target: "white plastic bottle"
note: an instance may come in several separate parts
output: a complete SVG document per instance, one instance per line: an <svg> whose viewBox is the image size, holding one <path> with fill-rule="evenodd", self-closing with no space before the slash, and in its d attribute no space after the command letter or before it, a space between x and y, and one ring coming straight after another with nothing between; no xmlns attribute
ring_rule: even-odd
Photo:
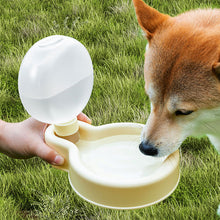
<svg viewBox="0 0 220 220"><path fill-rule="evenodd" d="M85 47L78 41L70 37L58 35L55 35L44 38L33 45L26 54L21 64L18 80L18 85L20 97L24 107L31 116L40 121L52 124L63 123L70 121L82 111L86 105L90 97L93 85L93 71L92 62L89 54Z"/></svg>

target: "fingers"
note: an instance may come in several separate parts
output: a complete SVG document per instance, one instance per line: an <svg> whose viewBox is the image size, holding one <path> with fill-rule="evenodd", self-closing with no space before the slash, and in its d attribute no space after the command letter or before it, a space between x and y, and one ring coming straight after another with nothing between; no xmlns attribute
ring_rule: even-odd
<svg viewBox="0 0 220 220"><path fill-rule="evenodd" d="M32 148L34 152L34 155L39 157L46 161L47 162L54 165L63 165L64 163L64 158L60 155L54 150L47 145L44 141L42 137L41 136L41 141L36 141L35 144L33 142ZM42 133L43 131L43 136L48 125L43 123L34 121L33 124L35 125L36 129L41 131ZM85 113L80 113L77 117L78 120L91 124L91 119L84 114ZM29 119L33 121L35 119Z"/></svg>
<svg viewBox="0 0 220 220"><path fill-rule="evenodd" d="M85 122L89 124L93 123L92 122L90 118L83 113L81 112L77 117L78 120Z"/></svg>
<svg viewBox="0 0 220 220"><path fill-rule="evenodd" d="M36 156L38 156L42 158L44 160L51 164L56 165L63 165L64 163L64 158L51 148L47 145L44 143L40 144L39 144L38 148L37 146ZM83 113L80 113L77 117L78 120L85 122L89 124L92 122L90 118ZM45 128L49 125L46 125L44 128L44 132L45 132Z"/></svg>
<svg viewBox="0 0 220 220"><path fill-rule="evenodd" d="M38 144L35 149L35 155L41 158L47 162L54 165L60 165L64 164L64 158L51 148L47 145L44 143L42 142Z"/></svg>

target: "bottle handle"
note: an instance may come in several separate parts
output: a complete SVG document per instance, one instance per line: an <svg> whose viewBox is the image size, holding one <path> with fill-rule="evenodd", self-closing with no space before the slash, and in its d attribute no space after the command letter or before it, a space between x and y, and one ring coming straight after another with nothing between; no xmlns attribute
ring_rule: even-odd
<svg viewBox="0 0 220 220"><path fill-rule="evenodd" d="M45 140L46 144L52 148L59 154L64 158L64 164L59 166L55 165L53 165L53 167L66 171L70 170L69 169L69 150L72 148L76 147L74 143L76 143L79 139L79 131L78 133L79 126L76 118L73 119L73 120L67 123L54 125L51 125L46 129L45 134Z"/></svg>
<svg viewBox="0 0 220 220"><path fill-rule="evenodd" d="M70 147L72 147L76 146L75 145L72 143L64 139L57 136L56 135L54 131L54 127L55 126L51 125L46 129L45 134L45 140L46 144L56 151L59 154L64 158L64 164L62 165L56 166L58 165L51 165L55 168L63 170L68 172L69 170L69 151ZM72 146L70 145L74 145Z"/></svg>

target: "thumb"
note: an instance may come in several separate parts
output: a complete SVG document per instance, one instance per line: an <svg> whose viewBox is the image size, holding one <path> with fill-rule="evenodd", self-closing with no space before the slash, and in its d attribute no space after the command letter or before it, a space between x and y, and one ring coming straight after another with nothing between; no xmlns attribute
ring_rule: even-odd
<svg viewBox="0 0 220 220"><path fill-rule="evenodd" d="M54 150L47 145L43 142L42 142L37 145L36 146L35 151L35 155L41 158L47 162L53 165L60 165L64 164L64 158L60 155Z"/></svg>

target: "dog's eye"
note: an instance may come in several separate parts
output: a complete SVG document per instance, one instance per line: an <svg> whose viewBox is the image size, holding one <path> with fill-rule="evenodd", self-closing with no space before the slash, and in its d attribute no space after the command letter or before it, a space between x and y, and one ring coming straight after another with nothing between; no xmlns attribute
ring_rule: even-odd
<svg viewBox="0 0 220 220"><path fill-rule="evenodd" d="M176 116L184 115L188 115L192 113L193 113L193 111L181 110L177 110L175 113Z"/></svg>

